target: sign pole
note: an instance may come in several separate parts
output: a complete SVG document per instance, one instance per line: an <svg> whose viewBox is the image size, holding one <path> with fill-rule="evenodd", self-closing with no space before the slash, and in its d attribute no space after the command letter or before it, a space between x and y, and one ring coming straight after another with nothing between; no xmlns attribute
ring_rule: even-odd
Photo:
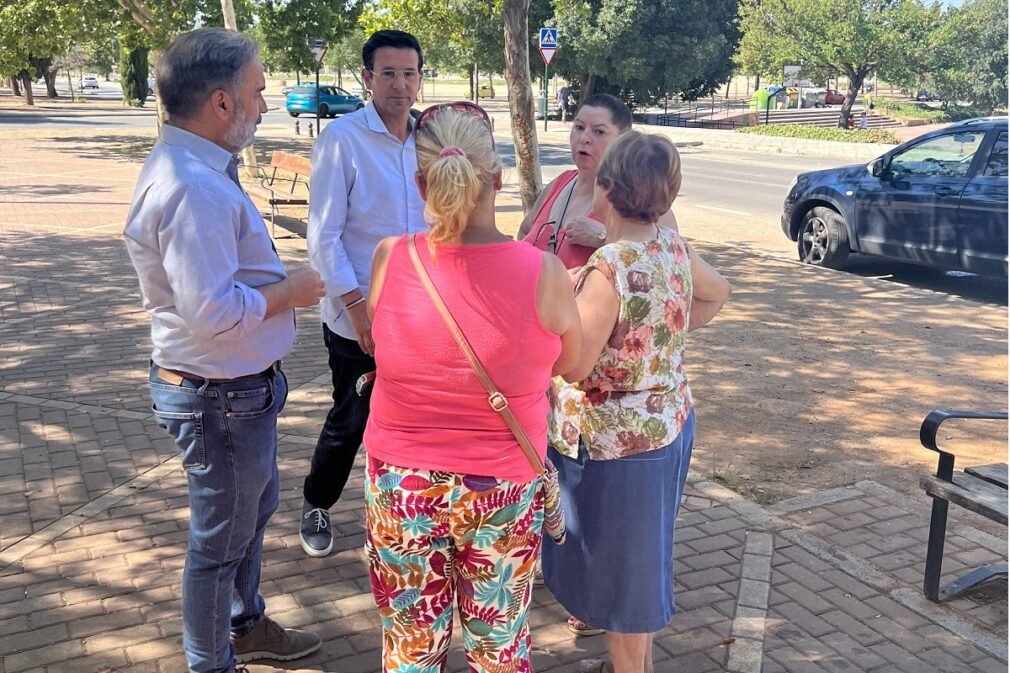
<svg viewBox="0 0 1010 673"><path fill-rule="evenodd" d="M317 61L315 84L316 86L316 135L318 138L320 131L320 98L319 81L320 67Z"/></svg>
<svg viewBox="0 0 1010 673"><path fill-rule="evenodd" d="M544 130L547 131L547 127L549 104L547 99L548 95L548 67L545 63L544 81L543 90L544 103L543 107L544 111Z"/></svg>

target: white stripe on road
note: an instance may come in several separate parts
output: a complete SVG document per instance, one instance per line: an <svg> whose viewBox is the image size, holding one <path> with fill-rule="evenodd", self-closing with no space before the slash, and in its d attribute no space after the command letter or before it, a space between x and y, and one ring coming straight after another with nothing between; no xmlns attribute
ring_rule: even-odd
<svg viewBox="0 0 1010 673"><path fill-rule="evenodd" d="M753 213L720 207L701 204L690 204L694 207L709 210L745 216L752 216Z"/></svg>

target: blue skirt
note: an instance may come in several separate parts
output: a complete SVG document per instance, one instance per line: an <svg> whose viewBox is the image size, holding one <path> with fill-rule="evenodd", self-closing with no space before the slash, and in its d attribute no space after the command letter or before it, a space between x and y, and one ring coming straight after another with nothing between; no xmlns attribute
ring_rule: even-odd
<svg viewBox="0 0 1010 673"><path fill-rule="evenodd" d="M688 471L694 439L695 415L693 409L677 438L667 447L620 459L600 461L589 460L585 447L581 445L578 460L566 457L549 447L549 457L558 470L568 538L560 546L545 538L542 552L544 583L570 614L590 625L617 633L651 633L661 630L675 614L673 575L674 529Z"/></svg>

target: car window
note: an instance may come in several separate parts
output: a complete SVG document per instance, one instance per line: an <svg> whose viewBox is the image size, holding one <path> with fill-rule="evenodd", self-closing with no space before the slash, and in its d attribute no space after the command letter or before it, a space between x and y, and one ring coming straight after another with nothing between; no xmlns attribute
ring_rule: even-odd
<svg viewBox="0 0 1010 673"><path fill-rule="evenodd" d="M932 138L893 155L890 165L890 171L898 177L915 176L932 176L963 177L967 175L974 156L985 136L985 131L961 131Z"/></svg>
<svg viewBox="0 0 1010 673"><path fill-rule="evenodd" d="M335 88L337 95L344 96L349 96L350 94L345 90L338 87L336 88Z"/></svg>
<svg viewBox="0 0 1010 673"><path fill-rule="evenodd" d="M1008 132L1002 132L997 139L988 160L984 173L985 176L1008 177Z"/></svg>
<svg viewBox="0 0 1010 673"><path fill-rule="evenodd" d="M311 94L315 93L315 87L309 86L299 86L294 89L292 93L305 94Z"/></svg>

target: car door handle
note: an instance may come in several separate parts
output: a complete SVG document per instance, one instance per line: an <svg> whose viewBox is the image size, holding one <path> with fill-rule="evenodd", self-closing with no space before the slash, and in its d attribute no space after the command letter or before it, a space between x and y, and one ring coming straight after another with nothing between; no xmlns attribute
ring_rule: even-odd
<svg viewBox="0 0 1010 673"><path fill-rule="evenodd" d="M954 196L958 194L958 191L949 187L943 186L935 188L935 194L939 197L943 198L944 197Z"/></svg>

